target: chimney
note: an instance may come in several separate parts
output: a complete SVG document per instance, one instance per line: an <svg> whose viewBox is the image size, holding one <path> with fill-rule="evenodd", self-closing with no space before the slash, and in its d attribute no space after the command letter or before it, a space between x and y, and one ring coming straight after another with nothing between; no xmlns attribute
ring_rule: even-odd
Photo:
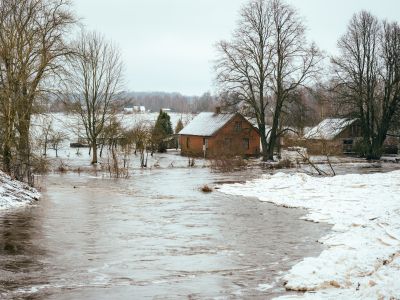
<svg viewBox="0 0 400 300"><path fill-rule="evenodd" d="M220 114L221 112L221 108L222 107L218 106L216 107L215 108L215 114Z"/></svg>

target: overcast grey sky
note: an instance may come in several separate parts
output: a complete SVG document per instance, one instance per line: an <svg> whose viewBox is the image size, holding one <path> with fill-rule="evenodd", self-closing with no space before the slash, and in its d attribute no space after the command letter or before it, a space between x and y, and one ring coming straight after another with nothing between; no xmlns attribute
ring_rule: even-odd
<svg viewBox="0 0 400 300"><path fill-rule="evenodd" d="M97 30L116 43L122 51L126 77L126 89L133 91L157 91L178 92L188 95L199 95L207 91L213 92L213 80L212 61L215 57L215 43L222 39L228 39L235 26L240 8L247 0L74 0L76 13L89 30ZM382 18L400 21L400 0L287 0L297 8L306 21L308 29L308 39L316 42L320 48L328 53L333 53L336 49L336 41L345 32L347 24L353 13L365 9Z"/></svg>

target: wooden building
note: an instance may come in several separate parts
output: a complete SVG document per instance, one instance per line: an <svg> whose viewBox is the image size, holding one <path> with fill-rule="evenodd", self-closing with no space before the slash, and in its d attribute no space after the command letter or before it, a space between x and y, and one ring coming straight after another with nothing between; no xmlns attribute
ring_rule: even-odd
<svg viewBox="0 0 400 300"><path fill-rule="evenodd" d="M329 118L324 120L318 125L307 132L304 136L306 142L305 145L310 153L317 154L324 154L328 153L333 154L355 154L361 149L356 149L362 141L362 135L360 123L358 119ZM394 133L388 133L383 145L383 154L398 154L399 136Z"/></svg>
<svg viewBox="0 0 400 300"><path fill-rule="evenodd" d="M328 118L324 120L316 126L310 129L304 136L308 152L314 154L324 154L328 153L333 154L351 154L355 152L355 146L360 139L361 141L361 129L357 119Z"/></svg>
<svg viewBox="0 0 400 300"><path fill-rule="evenodd" d="M238 113L220 113L218 108L215 113L209 112L203 112L198 115L184 128L179 133L179 141L182 155L192 156L215 157L224 157L237 155L248 156L257 156L260 152L260 136L258 130L244 117Z"/></svg>

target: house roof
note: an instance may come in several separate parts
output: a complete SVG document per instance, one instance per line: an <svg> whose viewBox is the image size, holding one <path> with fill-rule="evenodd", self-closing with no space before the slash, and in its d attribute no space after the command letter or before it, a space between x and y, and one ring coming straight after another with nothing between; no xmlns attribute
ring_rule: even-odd
<svg viewBox="0 0 400 300"><path fill-rule="evenodd" d="M309 139L315 139L332 140L338 135L347 127L355 122L358 119L335 118L329 118L324 120L316 126L310 129L304 136L304 138Z"/></svg>
<svg viewBox="0 0 400 300"><path fill-rule="evenodd" d="M180 135L185 135L208 136L212 136L219 130L229 122L236 114L232 113L222 113L218 114L211 112L202 112L195 117L190 123L179 132Z"/></svg>

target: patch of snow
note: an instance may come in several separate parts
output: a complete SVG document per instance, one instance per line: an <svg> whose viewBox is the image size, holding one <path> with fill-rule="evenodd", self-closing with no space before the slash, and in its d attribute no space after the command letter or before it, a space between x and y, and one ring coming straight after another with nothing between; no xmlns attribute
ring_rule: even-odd
<svg viewBox="0 0 400 300"><path fill-rule="evenodd" d="M395 298L400 295L400 281L398 277L400 272L400 170L389 173L367 174L363 175L351 174L333 177L314 177L299 173L287 174L265 175L261 178L242 184L230 184L221 186L219 191L229 194L253 197L287 207L299 207L309 209L304 219L316 222L326 222L333 225L332 233L319 240L328 247L318 257L306 258L292 268L284 277L287 289L309 292L299 296L284 296L279 299L292 299L296 298L313 299L327 298L332 299L384 299Z"/></svg>
<svg viewBox="0 0 400 300"><path fill-rule="evenodd" d="M28 185L12 179L7 175L0 170L0 210L23 206L35 200L39 200L40 194L36 190L28 186Z"/></svg>
<svg viewBox="0 0 400 300"><path fill-rule="evenodd" d="M273 285L267 284L259 284L257 288L256 289L256 290L261 291L265 291L269 290L273 288Z"/></svg>

